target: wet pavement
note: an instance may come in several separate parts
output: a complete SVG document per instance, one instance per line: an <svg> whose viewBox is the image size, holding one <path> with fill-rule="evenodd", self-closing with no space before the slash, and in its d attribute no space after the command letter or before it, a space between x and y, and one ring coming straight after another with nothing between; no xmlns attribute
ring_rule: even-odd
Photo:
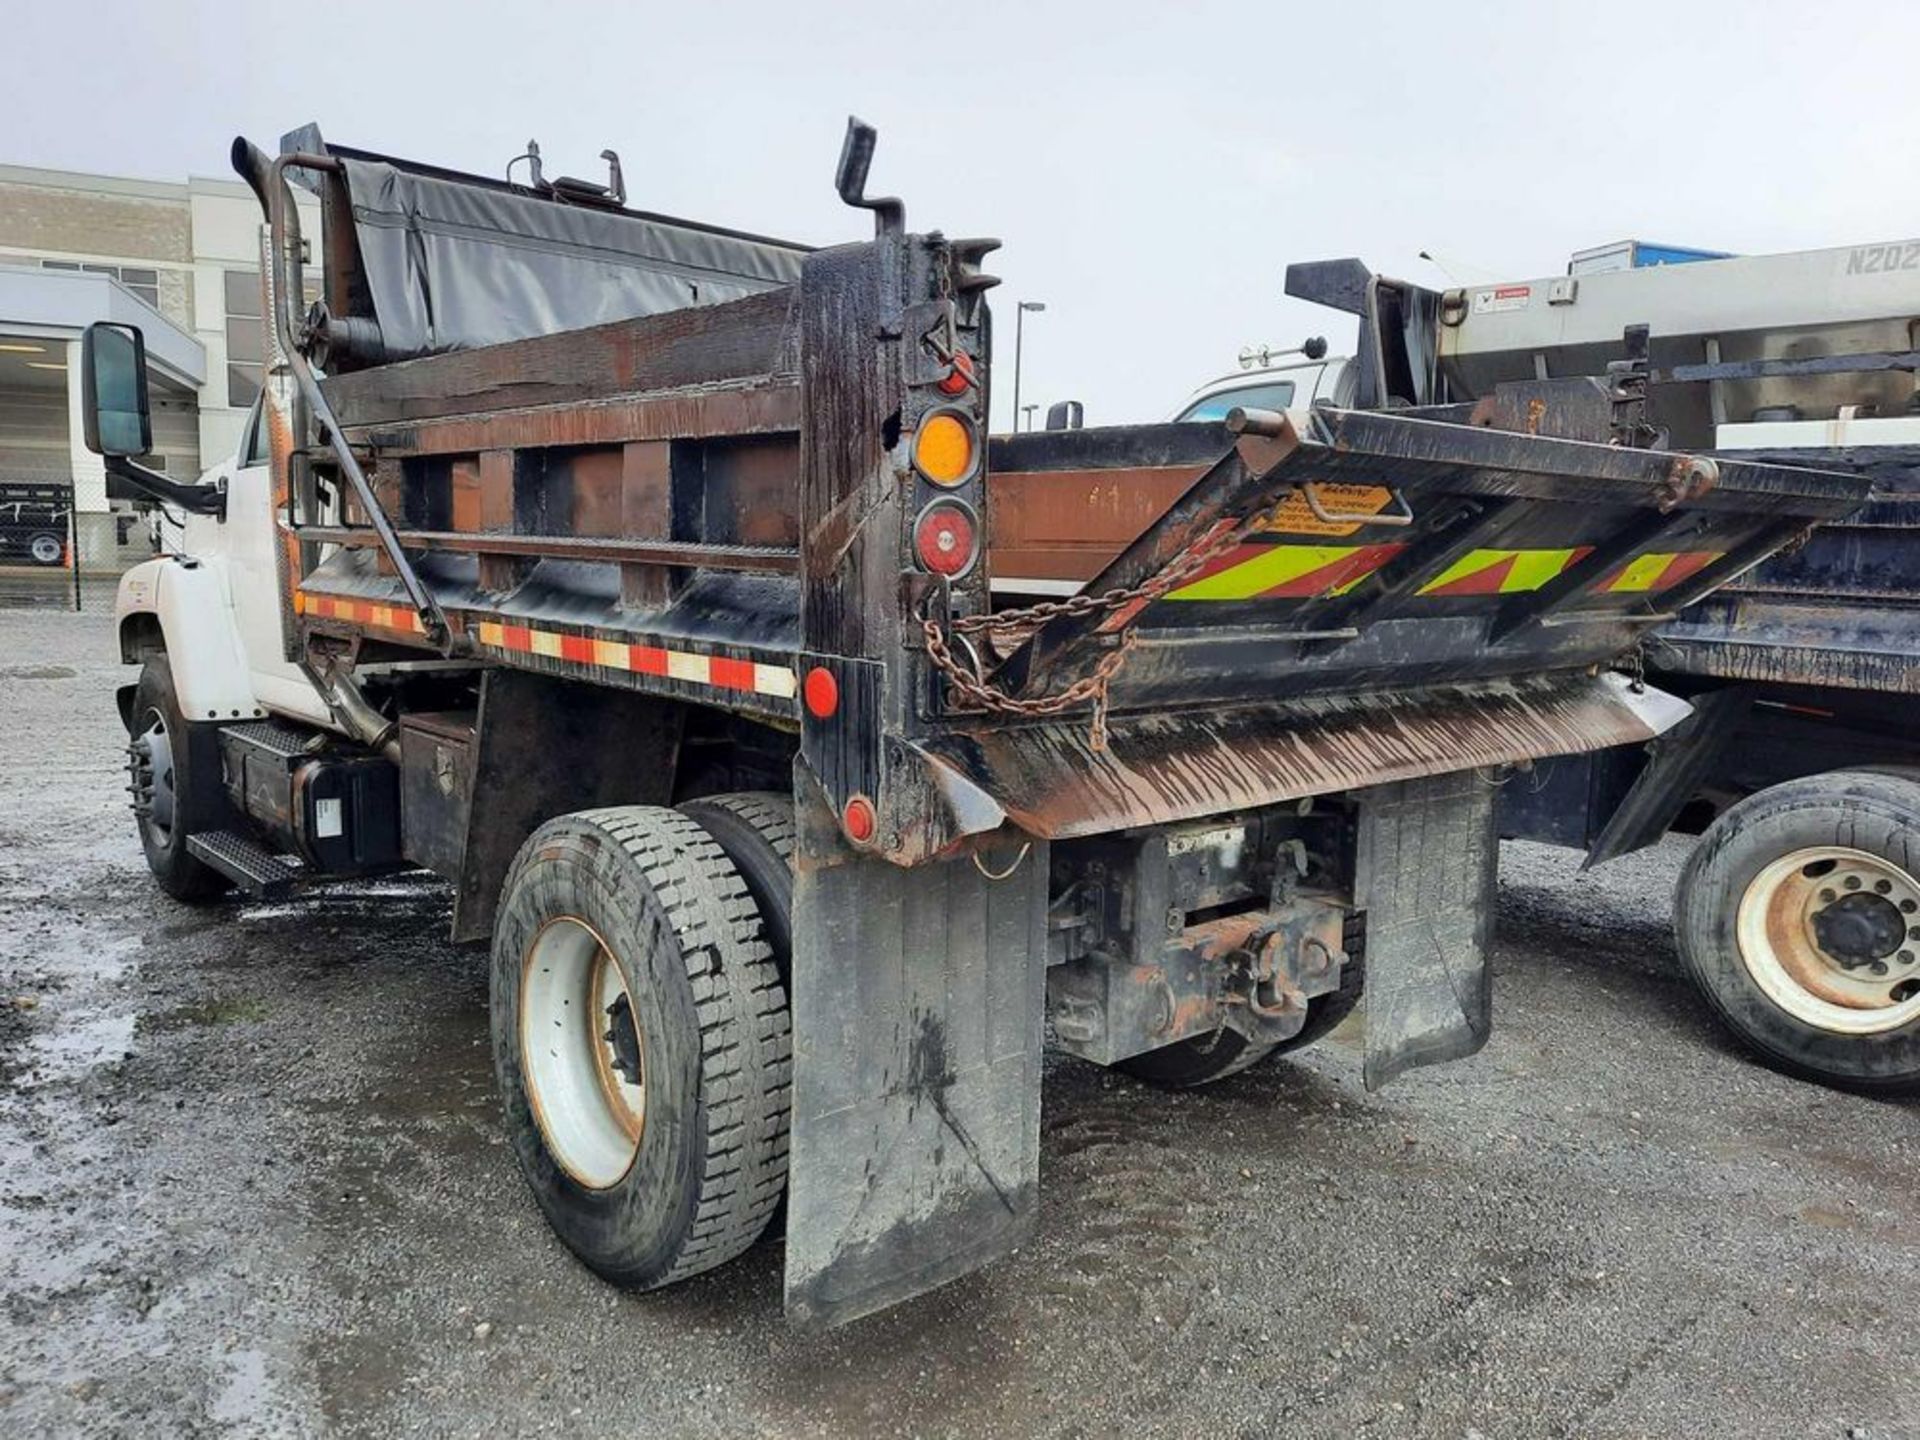
<svg viewBox="0 0 1920 1440"><path fill-rule="evenodd" d="M778 1243L668 1293L629 1297L594 1281L551 1239L515 1173L495 1112L486 1042L484 952L447 942L444 887L413 877L346 888L295 904L175 905L149 884L123 801L110 624L104 615L0 610L0 1435L1109 1435L1920 1436L1920 1107L1834 1094L1753 1067L1719 1034L1678 973L1665 915L1680 841L1583 877L1565 853L1510 845L1504 855L1494 1039L1481 1055L1366 1095L1346 1036L1195 1095L1163 1095L1062 1056L1047 1067L1041 1224L1026 1252L929 1297L826 1336L793 1334L780 1321Z"/></svg>

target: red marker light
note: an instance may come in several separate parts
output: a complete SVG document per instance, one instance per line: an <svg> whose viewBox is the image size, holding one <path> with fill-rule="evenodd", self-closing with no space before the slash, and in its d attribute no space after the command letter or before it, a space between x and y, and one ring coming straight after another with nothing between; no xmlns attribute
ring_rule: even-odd
<svg viewBox="0 0 1920 1440"><path fill-rule="evenodd" d="M814 666L807 674L803 683L803 697L807 709L815 718L826 719L837 711L839 700L837 681L832 673L824 667Z"/></svg>
<svg viewBox="0 0 1920 1440"><path fill-rule="evenodd" d="M951 396L961 395L976 384L974 363L965 351L956 351L953 359L952 370L937 383L937 388L944 394Z"/></svg>
<svg viewBox="0 0 1920 1440"><path fill-rule="evenodd" d="M875 833L876 815L872 802L863 795L855 795L847 801L843 811L843 825L846 833L855 843L864 845L871 841Z"/></svg>
<svg viewBox="0 0 1920 1440"><path fill-rule="evenodd" d="M942 500L927 507L916 522L914 533L915 553L921 565L930 572L953 578L965 573L973 564L977 553L977 534L971 512L960 504Z"/></svg>

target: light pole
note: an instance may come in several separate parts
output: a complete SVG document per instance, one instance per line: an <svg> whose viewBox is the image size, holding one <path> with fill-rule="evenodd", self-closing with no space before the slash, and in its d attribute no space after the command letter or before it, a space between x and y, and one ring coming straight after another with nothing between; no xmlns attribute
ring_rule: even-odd
<svg viewBox="0 0 1920 1440"><path fill-rule="evenodd" d="M1016 350L1014 376L1014 429L1017 434L1020 429L1020 419L1021 367L1024 314L1028 312L1042 312L1046 308L1043 302L1021 301L1017 304L1016 319Z"/></svg>

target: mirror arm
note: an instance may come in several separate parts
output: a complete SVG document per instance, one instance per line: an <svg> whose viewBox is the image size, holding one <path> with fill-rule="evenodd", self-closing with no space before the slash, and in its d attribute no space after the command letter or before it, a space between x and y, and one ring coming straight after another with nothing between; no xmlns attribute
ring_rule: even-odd
<svg viewBox="0 0 1920 1440"><path fill-rule="evenodd" d="M212 516L223 522L226 516L227 498L224 486L181 483L121 456L109 456L104 458L106 473L154 501L174 505L190 513Z"/></svg>

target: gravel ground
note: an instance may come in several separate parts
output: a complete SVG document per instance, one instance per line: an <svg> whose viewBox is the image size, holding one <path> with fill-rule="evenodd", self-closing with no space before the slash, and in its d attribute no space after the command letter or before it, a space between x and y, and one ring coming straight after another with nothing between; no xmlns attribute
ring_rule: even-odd
<svg viewBox="0 0 1920 1440"><path fill-rule="evenodd" d="M1812 1089L1751 1065L1722 1037L1678 974L1665 919L1678 842L1582 877L1566 853L1509 845L1503 860L1495 1039L1481 1055L1366 1095L1347 1036L1196 1095L1166 1096L1061 1056L1046 1071L1041 1224L1027 1251L932 1296L823 1337L790 1333L779 1318L777 1245L661 1296L623 1296L590 1279L549 1236L511 1165L490 1094L482 953L446 942L443 887L411 878L344 889L295 905L176 906L148 884L122 800L110 626L104 615L0 611L0 1434L257 1434L1115 1435L1758 1436L1920 1436L1920 1382L1911 1347L1920 1307L1920 1110Z"/></svg>

